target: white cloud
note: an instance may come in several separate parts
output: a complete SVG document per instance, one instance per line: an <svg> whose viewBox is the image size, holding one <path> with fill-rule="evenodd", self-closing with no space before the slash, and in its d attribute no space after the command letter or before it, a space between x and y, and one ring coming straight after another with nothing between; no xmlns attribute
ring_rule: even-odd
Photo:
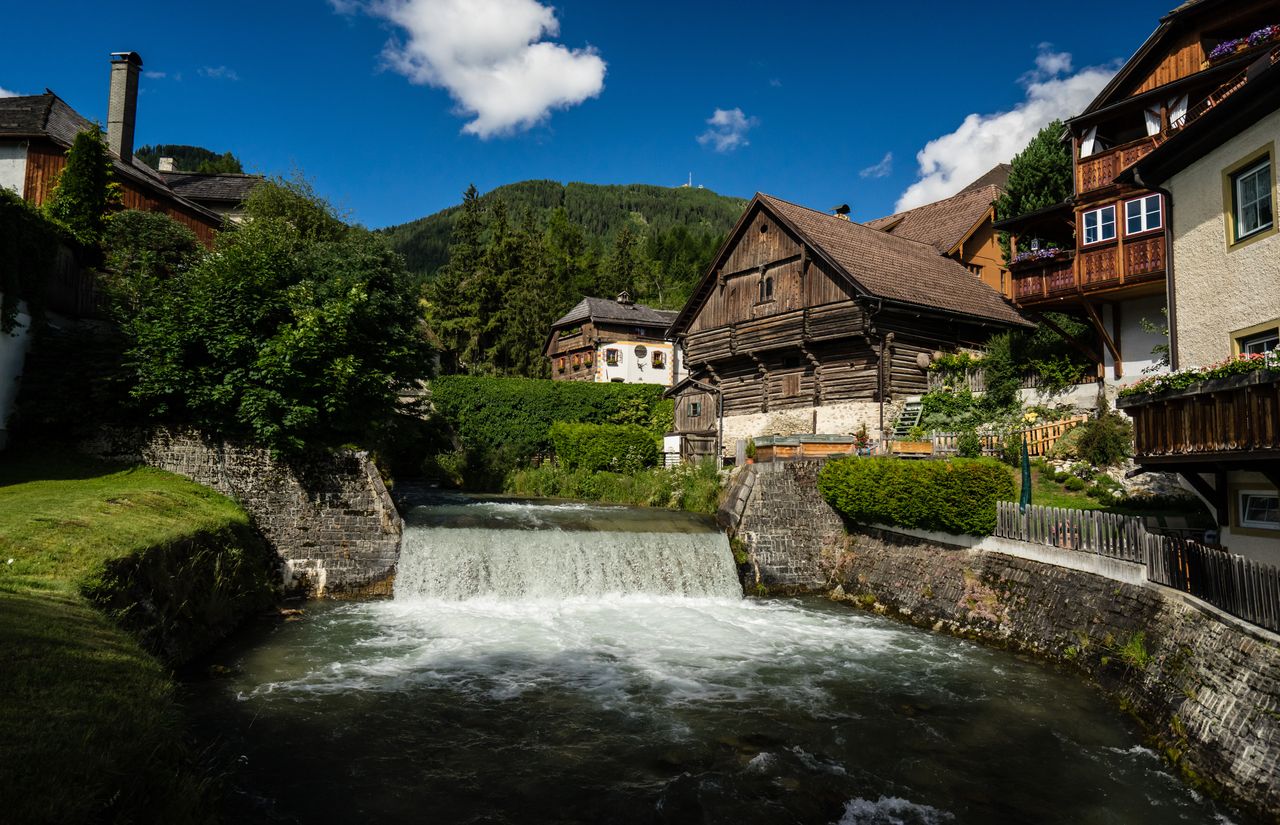
<svg viewBox="0 0 1280 825"><path fill-rule="evenodd" d="M4 88L5 87L0 87L0 98L11 97L16 97L21 95L17 92L14 92Z"/></svg>
<svg viewBox="0 0 1280 825"><path fill-rule="evenodd" d="M859 175L863 179L872 178L882 178L891 174L893 170L893 156L892 152L887 152L883 158L878 163L860 170Z"/></svg>
<svg viewBox="0 0 1280 825"><path fill-rule="evenodd" d="M773 88L781 88L783 85L782 81L778 78L771 78L769 81L769 86Z"/></svg>
<svg viewBox="0 0 1280 825"><path fill-rule="evenodd" d="M219 65L215 67L207 66L201 67L198 71L201 76L212 79L223 79L233 81L237 81L240 79L236 71L226 66Z"/></svg>
<svg viewBox="0 0 1280 825"><path fill-rule="evenodd" d="M1026 97L1010 111L987 114L969 114L955 131L930 141L917 155L920 178L903 193L894 210L901 211L951 196L1001 162L1009 162L1049 121L1076 115L1085 108L1116 72L1113 66L1087 67L1072 75L1071 54L1051 51L1048 44L1041 44L1035 68L1021 78Z"/></svg>
<svg viewBox="0 0 1280 825"><path fill-rule="evenodd" d="M698 137L697 141L703 145L710 145L719 153L729 152L748 145L747 132L759 123L757 118L746 116L741 109L736 107L732 109L715 109L713 115L706 122L711 127Z"/></svg>
<svg viewBox="0 0 1280 825"><path fill-rule="evenodd" d="M144 77L151 79L163 79L167 77L167 73L160 71L152 71L148 70L143 72Z"/></svg>
<svg viewBox="0 0 1280 825"><path fill-rule="evenodd" d="M338 13L359 11L390 21L403 31L403 39L393 38L382 51L385 64L414 83L447 89L463 114L471 118L462 131L484 138L530 128L545 120L553 110L572 107L602 92L607 63L590 47L575 49L545 40L559 34L559 23L554 9L534 0L329 0Z"/></svg>

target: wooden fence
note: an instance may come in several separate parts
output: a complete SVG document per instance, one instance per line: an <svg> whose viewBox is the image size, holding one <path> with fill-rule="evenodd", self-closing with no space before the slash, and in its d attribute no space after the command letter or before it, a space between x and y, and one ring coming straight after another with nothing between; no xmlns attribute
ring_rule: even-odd
<svg viewBox="0 0 1280 825"><path fill-rule="evenodd" d="M1045 456L1049 454L1056 443L1067 431L1088 420L1088 416L1082 415L1059 421L1050 422L1032 427L1023 431L1027 442L1029 456Z"/></svg>
<svg viewBox="0 0 1280 825"><path fill-rule="evenodd" d="M1280 632L1280 568L1182 539L1159 536L1151 544L1147 567L1149 580L1190 594L1248 622L1275 632Z"/></svg>
<svg viewBox="0 0 1280 825"><path fill-rule="evenodd" d="M932 456L946 456L958 454L958 441L961 434L952 432L933 432L930 437L932 445ZM981 448L981 455L997 457L1001 455L1001 441L999 436L990 434L980 434Z"/></svg>
<svg viewBox="0 0 1280 825"><path fill-rule="evenodd" d="M1280 568L1197 543L1184 538L1149 533L1142 518L1106 513L1029 505L1023 511L1016 502L998 502L996 536L1145 564L1147 580L1183 591L1241 619L1274 632L1280 632Z"/></svg>
<svg viewBox="0 0 1280 825"><path fill-rule="evenodd" d="M1016 502L998 502L996 536L1141 563L1145 562L1148 533L1141 518L1101 512L1028 505L1023 511Z"/></svg>

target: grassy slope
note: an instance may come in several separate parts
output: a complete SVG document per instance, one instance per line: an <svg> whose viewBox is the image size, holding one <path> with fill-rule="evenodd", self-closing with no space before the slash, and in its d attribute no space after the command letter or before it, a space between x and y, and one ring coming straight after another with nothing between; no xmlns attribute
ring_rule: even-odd
<svg viewBox="0 0 1280 825"><path fill-rule="evenodd" d="M4 662L0 678L0 780L10 821L73 821L129 819L138 811L154 821L199 821L199 784L182 766L181 721L174 705L168 670L84 600L78 589L107 560L198 531L246 523L247 516L230 500L176 476L146 468L117 469L77 458L4 454L0 467L0 654Z"/></svg>

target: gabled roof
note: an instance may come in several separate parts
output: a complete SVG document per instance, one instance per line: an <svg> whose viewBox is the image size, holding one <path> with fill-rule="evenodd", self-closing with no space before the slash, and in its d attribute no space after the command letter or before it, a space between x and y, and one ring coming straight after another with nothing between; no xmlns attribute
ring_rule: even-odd
<svg viewBox="0 0 1280 825"><path fill-rule="evenodd" d="M932 245L942 254L949 253L971 234L976 227L989 213L991 205L999 197L1008 178L1008 164L1000 164L974 183L952 197L903 212L869 221L865 225L894 235Z"/></svg>
<svg viewBox="0 0 1280 825"><path fill-rule="evenodd" d="M929 311L1009 326L1030 325L1003 297L957 262L940 254L935 246L915 241L807 208L757 192L690 299L672 324L672 332L681 331L692 319L715 281L717 267L730 251L757 210L765 210L822 259L859 294Z"/></svg>
<svg viewBox="0 0 1280 825"><path fill-rule="evenodd" d="M228 173L209 174L188 172L161 172L161 177L175 193L197 201L212 201L236 204L243 203L255 187L265 179L259 175Z"/></svg>
<svg viewBox="0 0 1280 825"><path fill-rule="evenodd" d="M554 328L587 322L623 323L635 326L656 327L666 329L674 320L677 314L675 311L658 310L647 306L631 303L621 303L615 300L591 297L586 297L552 325Z"/></svg>
<svg viewBox="0 0 1280 825"><path fill-rule="evenodd" d="M96 124L83 117L53 92L47 90L41 95L0 98L0 140L45 138L68 149L80 132L99 128ZM208 218L215 226L222 220L217 214L175 193L158 173L134 157L124 160L109 152L114 172L120 177L157 192L175 201L188 209Z"/></svg>

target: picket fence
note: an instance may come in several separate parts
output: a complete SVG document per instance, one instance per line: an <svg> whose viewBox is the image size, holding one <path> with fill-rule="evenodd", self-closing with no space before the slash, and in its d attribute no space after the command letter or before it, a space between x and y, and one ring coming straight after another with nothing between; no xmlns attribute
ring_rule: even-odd
<svg viewBox="0 0 1280 825"><path fill-rule="evenodd" d="M998 502L996 536L1078 552L1090 553L1145 565L1147 580L1187 593L1252 624L1280 633L1280 568L1178 537L1149 533L1142 518L1100 512L1029 505L1024 509L1014 502Z"/></svg>

